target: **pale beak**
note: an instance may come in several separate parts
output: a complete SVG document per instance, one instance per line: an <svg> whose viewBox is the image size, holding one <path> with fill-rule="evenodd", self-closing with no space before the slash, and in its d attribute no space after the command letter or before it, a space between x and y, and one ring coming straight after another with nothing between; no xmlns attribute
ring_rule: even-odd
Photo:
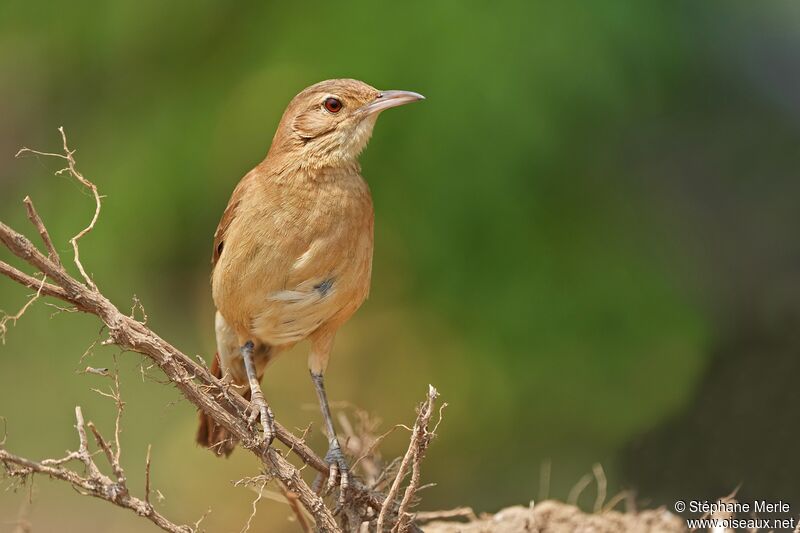
<svg viewBox="0 0 800 533"><path fill-rule="evenodd" d="M411 91L393 90L381 91L372 103L367 104L361 108L361 112L367 114L372 114L377 113L390 108L426 99L423 95Z"/></svg>

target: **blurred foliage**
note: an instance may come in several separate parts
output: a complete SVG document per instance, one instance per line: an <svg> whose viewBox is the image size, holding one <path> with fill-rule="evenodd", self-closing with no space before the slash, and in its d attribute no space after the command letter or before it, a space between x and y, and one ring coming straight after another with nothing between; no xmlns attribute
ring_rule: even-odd
<svg viewBox="0 0 800 533"><path fill-rule="evenodd" d="M81 168L106 194L99 226L83 243L82 256L101 289L124 309L137 293L155 330L187 352L209 357L214 347L209 283L211 235L236 181L263 157L286 102L306 85L331 77L357 77L379 88L419 90L428 101L383 115L362 161L376 203L376 251L371 299L340 334L327 385L333 398L366 407L390 424L410 421L428 382L436 384L450 405L426 465L426 508L473 504L480 512L538 497L540 464L553 461L551 496L561 497L596 462L604 463L614 489L632 482L617 475L618 454L632 438L686 407L710 356L707 349L724 306L735 301L745 275L727 268L771 235L769 250L791 242L786 217L796 215L786 194L796 163L797 109L783 80L781 61L797 44L797 4L726 2L403 2L284 3L119 1L107 3L5 0L0 6L0 207L3 221L27 230L21 198L30 193L67 258L67 239L87 223L92 200L65 177L52 177L60 161L38 157L12 158L19 146L58 151L57 126L65 126ZM80 357L99 333L96 321L36 304L12 330L0 352L0 414L8 418L10 449L37 457L57 454L74 443L71 413L76 402L99 424L111 424L113 406L89 391L101 379L72 372L87 366L113 366L111 349L96 349ZM127 410L124 435L128 470L135 481L148 442L154 444L154 483L167 497L165 512L176 520L195 521L210 504L209 530L235 530L245 522L252 495L229 482L254 472L246 453L221 462L193 445L195 411L171 389L142 378L138 355L119 355ZM77 530L98 519L111 531L137 530L137 519L39 479L31 516L35 524ZM264 385L280 421L292 427L319 421L301 347L272 367ZM755 197L774 214L740 240L724 230L746 222ZM0 307L12 313L25 302L25 292L5 281L0 284ZM257 520L288 528L286 507L265 502ZM2 493L0 516L15 516L24 496ZM400 453L405 438L397 434L386 445L386 455ZM770 278L776 271L763 267L757 277Z"/></svg>

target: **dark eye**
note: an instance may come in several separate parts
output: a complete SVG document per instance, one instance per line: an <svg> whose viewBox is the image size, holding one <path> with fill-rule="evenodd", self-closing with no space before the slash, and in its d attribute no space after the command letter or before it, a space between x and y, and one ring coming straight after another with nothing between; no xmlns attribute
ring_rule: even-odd
<svg viewBox="0 0 800 533"><path fill-rule="evenodd" d="M339 99L332 97L330 97L325 100L323 104L326 110L332 113L338 113L342 109L343 105Z"/></svg>

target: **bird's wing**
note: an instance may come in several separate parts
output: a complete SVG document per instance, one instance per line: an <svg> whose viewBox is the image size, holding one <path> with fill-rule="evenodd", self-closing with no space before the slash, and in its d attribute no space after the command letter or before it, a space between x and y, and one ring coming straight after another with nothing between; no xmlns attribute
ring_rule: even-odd
<svg viewBox="0 0 800 533"><path fill-rule="evenodd" d="M237 210L254 176L253 171L241 179L234 190L214 234L212 257L212 268L216 265L223 251L227 232L231 224L236 217Z"/></svg>

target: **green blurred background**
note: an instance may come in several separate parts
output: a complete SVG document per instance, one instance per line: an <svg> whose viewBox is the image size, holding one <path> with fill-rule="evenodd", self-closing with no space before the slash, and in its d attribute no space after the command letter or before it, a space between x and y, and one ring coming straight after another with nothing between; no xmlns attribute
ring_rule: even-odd
<svg viewBox="0 0 800 533"><path fill-rule="evenodd" d="M304 2L0 1L0 216L32 236L20 199L30 193L66 259L72 255L66 241L89 221L93 201L71 179L54 176L59 160L12 156L21 146L59 151L58 125L65 127L81 168L106 196L99 225L83 242L82 257L101 289L123 309L138 295L154 329L186 352L209 358L214 347L209 278L212 233L236 181L263 158L286 102L306 85L331 77L356 77L379 88L418 90L428 101L382 115L362 162L377 212L374 280L370 300L339 335L327 382L332 400L347 400L381 416L385 427L413 420L413 408L433 382L450 405L425 464L425 510L469 504L481 512L540 498L540 467L551 464L549 496L562 499L595 462L604 465L612 492L630 488L644 506L725 495L741 482L744 496L800 501L796 473L800 358L800 208L800 59L800 5L794 2ZM105 348L80 356L103 333L92 317L60 313L38 301L9 333L0 351L0 414L8 419L8 449L33 458L56 456L75 444L72 414L76 404L110 434L114 409L89 388L107 386L104 378L74 373L86 366L109 367L118 351ZM230 482L255 473L256 462L240 450L224 461L193 445L196 412L175 390L141 378L139 355L119 355L125 409L122 455L134 489L141 492L146 447L153 444L153 484L167 497L162 510L176 521L193 522L211 507L204 524L211 531L237 531L245 524L254 494ZM37 478L30 506L26 490L0 492L0 531L12 530L21 511L39 531L144 531L156 529L132 514L77 494L61 483ZM290 428L314 424L313 445L325 451L302 346L273 365L264 384L278 418ZM293 531L285 505L261 502L254 528ZM30 292L0 279L0 308L14 314ZM407 436L396 433L382 448L387 457L402 453ZM591 508L593 487L580 501Z"/></svg>

